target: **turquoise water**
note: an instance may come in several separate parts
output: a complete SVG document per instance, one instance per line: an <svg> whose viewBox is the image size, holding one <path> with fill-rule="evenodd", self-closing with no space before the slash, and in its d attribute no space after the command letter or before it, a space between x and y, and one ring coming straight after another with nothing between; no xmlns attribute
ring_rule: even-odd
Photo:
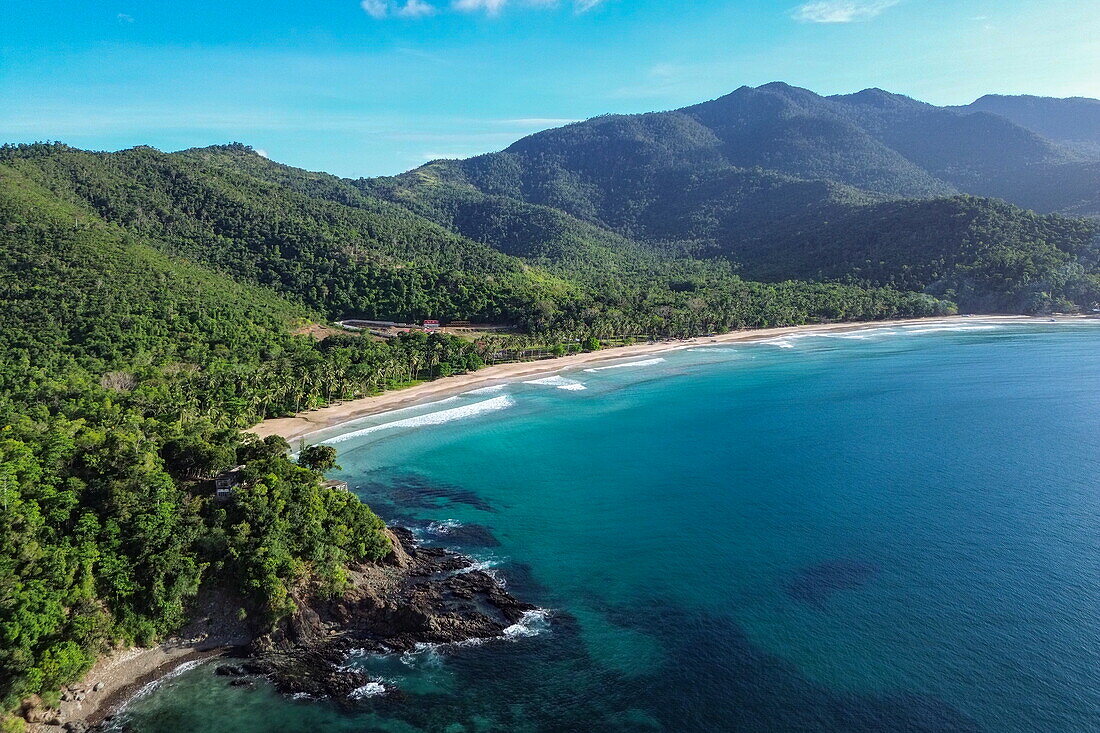
<svg viewBox="0 0 1100 733"><path fill-rule="evenodd" d="M351 661L400 690L397 694L364 698L348 711L324 701L285 700L265 688L230 688L205 665L181 674L130 705L125 721L136 731L528 731L911 730L1069 731L1100 730L1100 323L1016 325L975 320L961 325L902 328L682 350L604 370L567 372L548 383L510 385L360 422L334 436L345 478L387 520L406 523L426 541L457 547L493 569L515 594L547 610L512 630L508 640Z"/></svg>

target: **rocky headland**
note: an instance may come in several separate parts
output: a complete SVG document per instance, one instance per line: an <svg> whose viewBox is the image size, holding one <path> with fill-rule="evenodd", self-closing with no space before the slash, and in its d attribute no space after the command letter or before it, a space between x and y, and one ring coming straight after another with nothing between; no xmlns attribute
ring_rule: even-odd
<svg viewBox="0 0 1100 733"><path fill-rule="evenodd" d="M199 603L195 621L179 636L156 648L120 651L105 658L81 682L65 688L59 709L34 708L23 711L31 732L79 732L110 729L113 718L135 694L186 664L219 655L214 673L227 678L227 684L246 687L267 679L279 692L328 699L341 706L351 706L368 689L372 695L388 692L381 684L346 664L351 653L402 653L424 647L502 637L536 607L510 596L499 580L476 567L469 558L444 548L419 546L409 530L394 527L388 531L394 550L381 562L348 567L350 589L339 597L325 598L310 587L301 587L295 594L296 611L272 628L256 631L234 617L232 600L223 593L212 594Z"/></svg>

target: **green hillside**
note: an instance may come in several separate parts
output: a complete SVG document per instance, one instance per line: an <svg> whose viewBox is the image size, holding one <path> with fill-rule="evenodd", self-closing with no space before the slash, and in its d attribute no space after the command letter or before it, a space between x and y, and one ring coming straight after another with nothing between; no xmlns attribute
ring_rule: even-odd
<svg viewBox="0 0 1100 733"><path fill-rule="evenodd" d="M248 149L230 147L215 151L168 155L146 147L110 154L89 153L60 146L23 147L9 154L8 164L62 197L80 200L102 218L152 240L166 252L207 265L238 280L267 286L330 316L413 319L430 317L511 320L533 301L561 295L567 286L481 245L462 238L403 209L376 199L336 202L247 174L249 160L264 161Z"/></svg>
<svg viewBox="0 0 1100 733"><path fill-rule="evenodd" d="M243 445L236 428L301 396L294 386L323 355L314 340L291 335L292 328L314 315L265 289L236 283L200 267L169 256L77 203L59 198L11 166L0 164L0 381L0 535L0 697L6 709L34 692L56 700L56 687L79 676L109 643L119 640L147 643L177 628L186 619L188 602L206 577L224 577L259 621L286 613L288 588L307 574L326 584L338 583L344 561L379 557L387 546L378 518L355 499L320 486L319 474L287 461L278 443ZM267 497L251 516L236 516L213 504L201 479L238 461L247 463L253 490ZM232 529L243 520L252 524L248 533Z"/></svg>
<svg viewBox="0 0 1100 733"><path fill-rule="evenodd" d="M1001 202L971 197L955 197L946 199L892 201L859 208L806 230L746 243L733 255L745 264L745 276L766 280L790 278L842 280L927 292L956 302L967 312L1012 312L1073 311L1079 308L1093 309L1100 301L1100 224L1093 221L1035 214Z"/></svg>

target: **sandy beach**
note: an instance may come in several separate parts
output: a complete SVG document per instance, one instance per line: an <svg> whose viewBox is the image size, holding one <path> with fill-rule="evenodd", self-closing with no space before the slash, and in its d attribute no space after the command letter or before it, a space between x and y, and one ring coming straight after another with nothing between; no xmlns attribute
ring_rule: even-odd
<svg viewBox="0 0 1100 733"><path fill-rule="evenodd" d="M42 711L36 722L28 725L28 730L43 733L61 731L64 724L77 722L92 725L103 722L106 717L116 714L133 699L175 673L204 660L229 654L249 643L253 635L245 623L236 618L236 608L240 605L220 592L202 594L193 610L193 620L176 635L155 646L143 647L117 648L101 657L79 682L68 685L62 689L62 700L57 712Z"/></svg>
<svg viewBox="0 0 1100 733"><path fill-rule="evenodd" d="M1014 316L952 316L931 318L821 324L737 331L718 335L637 344L530 362L516 362L491 366L472 373L443 378L404 389L391 391L378 395L337 403L330 406L300 413L292 417L268 419L247 430L261 437L278 435L290 441L308 440L311 434L330 429L346 422L381 413L435 401L474 389L590 366L596 363L633 358L713 343L751 342L809 332L834 332L930 323L959 324L980 321L1030 322L1051 319Z"/></svg>

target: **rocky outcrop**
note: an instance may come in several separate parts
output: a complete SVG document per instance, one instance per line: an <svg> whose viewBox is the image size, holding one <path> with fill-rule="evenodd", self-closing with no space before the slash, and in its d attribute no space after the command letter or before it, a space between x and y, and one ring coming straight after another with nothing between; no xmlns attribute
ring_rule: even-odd
<svg viewBox="0 0 1100 733"><path fill-rule="evenodd" d="M270 632L256 639L250 647L250 672L266 674L281 692L344 700L372 680L342 667L350 650L361 649L371 652L404 652L423 644L443 644L498 637L535 607L511 597L494 577L473 567L469 559L441 548L418 547L409 531L397 527L390 532L394 551L381 563L350 568L351 591L340 597L326 600L305 594L295 599L299 609Z"/></svg>

